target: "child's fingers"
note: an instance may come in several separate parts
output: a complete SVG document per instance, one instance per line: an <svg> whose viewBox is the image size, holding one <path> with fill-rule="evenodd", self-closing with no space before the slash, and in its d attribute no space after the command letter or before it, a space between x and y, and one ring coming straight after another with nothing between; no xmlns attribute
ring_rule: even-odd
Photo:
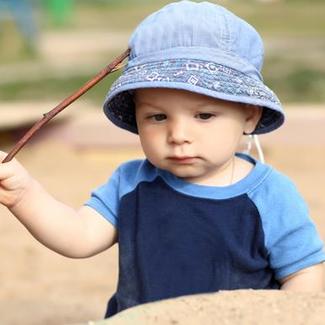
<svg viewBox="0 0 325 325"><path fill-rule="evenodd" d="M0 150L0 164L2 164L4 159L8 156L8 153ZM10 160L13 161L16 159L14 158L12 159Z"/></svg>
<svg viewBox="0 0 325 325"><path fill-rule="evenodd" d="M10 177L14 175L16 170L17 170L18 165L19 165L15 159L6 163L2 163L2 162L7 155L7 153L2 151L0 151L0 181Z"/></svg>
<svg viewBox="0 0 325 325"><path fill-rule="evenodd" d="M2 204L9 208L13 206L17 201L17 195L13 195L11 191L6 190L0 187L0 204Z"/></svg>
<svg viewBox="0 0 325 325"><path fill-rule="evenodd" d="M3 160L7 157L8 153L0 150L0 167L3 164L11 164L11 163L15 164L19 163L18 164L20 163L15 159L17 158L10 159L12 160L5 163L3 163Z"/></svg>
<svg viewBox="0 0 325 325"><path fill-rule="evenodd" d="M0 181L2 181L14 175L14 169L12 168L12 164L4 164L0 163Z"/></svg>
<svg viewBox="0 0 325 325"><path fill-rule="evenodd" d="M7 205L10 200L8 193L8 192L0 187L0 204L2 204Z"/></svg>
<svg viewBox="0 0 325 325"><path fill-rule="evenodd" d="M7 155L7 153L6 152L0 151L0 162L2 162L5 158Z"/></svg>

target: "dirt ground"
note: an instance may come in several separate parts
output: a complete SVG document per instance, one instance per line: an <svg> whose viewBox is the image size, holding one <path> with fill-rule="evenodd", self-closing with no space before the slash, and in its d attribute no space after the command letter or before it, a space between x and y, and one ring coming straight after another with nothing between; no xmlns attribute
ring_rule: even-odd
<svg viewBox="0 0 325 325"><path fill-rule="evenodd" d="M115 290L118 270L116 246L111 250L89 259L75 260L62 257L40 245L6 209L0 206L0 257L1 261L0 276L1 285L0 296L0 324L34 324L75 324L103 318L107 300ZM106 138L108 142L119 139L120 133L116 134L107 127L106 131L94 120L88 118L69 126L59 126L51 128L20 153L18 158L35 177L52 193L59 199L76 207L82 204L88 197L91 189L104 182L117 165L123 161L143 156L135 138L129 138L122 146L115 143L106 144L94 136L94 132L100 133L100 139ZM325 200L324 196L325 172L325 149L324 114L307 123L303 130L299 126L302 119L292 120L292 130L299 131L296 136L285 131L269 139L263 140L267 162L288 175L294 180L310 207L310 211L322 237L325 239ZM224 301L218 300L219 308L231 302L232 315L237 316L243 302L250 306L250 313L257 319L267 308L279 313L279 294L268 295L268 306L262 297L252 291L236 292ZM303 314L318 312L325 318L325 307L314 310L313 303L314 295L304 295L302 299L297 295L288 295L285 303L288 309L295 312L292 324L300 324L299 306L304 301ZM229 313L221 313L219 320L220 324L244 324ZM8 150L12 144L3 143L0 150ZM274 319L270 318L262 324L275 324ZM318 300L318 304L325 304L325 300ZM76 130L79 130L79 136L75 134ZM208 312L205 317L209 318Z"/></svg>

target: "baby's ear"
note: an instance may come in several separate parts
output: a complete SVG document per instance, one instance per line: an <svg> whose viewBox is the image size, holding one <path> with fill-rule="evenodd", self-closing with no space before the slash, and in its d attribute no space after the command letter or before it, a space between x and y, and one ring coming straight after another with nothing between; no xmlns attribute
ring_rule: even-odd
<svg viewBox="0 0 325 325"><path fill-rule="evenodd" d="M248 135L249 134L253 133L262 115L263 109L262 107L254 105L246 104L245 105L245 109L247 109L247 113L246 122L244 128L244 134Z"/></svg>

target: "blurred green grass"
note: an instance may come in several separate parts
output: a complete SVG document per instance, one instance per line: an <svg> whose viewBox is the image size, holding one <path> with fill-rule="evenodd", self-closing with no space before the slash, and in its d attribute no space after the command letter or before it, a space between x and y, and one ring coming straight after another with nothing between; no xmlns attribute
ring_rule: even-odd
<svg viewBox="0 0 325 325"><path fill-rule="evenodd" d="M1 100L7 101L20 99L29 100L61 100L71 94L82 86L86 82L94 75L79 75L77 76L58 78L46 77L39 80L33 80L29 82L21 81L0 85L0 96ZM100 105L104 100L104 96L112 83L118 76L120 72L114 72L114 73L105 78L105 80L99 83L87 92L88 93L82 97L89 101Z"/></svg>
<svg viewBox="0 0 325 325"><path fill-rule="evenodd" d="M324 17L325 9L325 0L280 0L268 3L255 0L241 0L233 1L229 0L227 1L211 1L225 6L255 26L260 33L265 36L280 36L280 37L297 35L302 36L325 36L325 21ZM173 1L153 0L141 0L133 1L129 0L101 1L92 1L92 5L89 5L89 1L80 1L75 12L74 28L83 28L85 25L91 27L102 27L110 29L124 29L129 30L134 28L146 15Z"/></svg>
<svg viewBox="0 0 325 325"><path fill-rule="evenodd" d="M325 33L325 1L321 0L304 1L300 0L280 0L273 3L264 3L254 0L242 0L232 1L218 1L256 27L262 36L266 45L266 52L263 73L266 84L275 91L283 102L325 102L325 97ZM112 0L103 1L97 0L91 1L79 0L75 5L72 19L64 26L57 27L53 26L45 13L40 11L39 16L42 29L49 32L53 31L57 32L90 30L123 31L130 33L142 19L155 10L172 1L154 0L156 1L142 0L135 1L127 0L122 1ZM49 99L60 100L68 95L93 76L97 70L89 66L90 71L82 71L78 74L57 76L51 75L51 69L41 75L39 79L19 80L5 82L3 77L0 86L0 100ZM87 99L98 104L102 103L107 90L117 74L109 77L95 87L86 95ZM0 65L27 60L34 61L41 58L31 56L22 49L18 58L12 55L7 60L3 60L0 53ZM14 29L9 29L9 38L14 39ZM108 62L116 53L107 53ZM103 60L95 65L107 62Z"/></svg>

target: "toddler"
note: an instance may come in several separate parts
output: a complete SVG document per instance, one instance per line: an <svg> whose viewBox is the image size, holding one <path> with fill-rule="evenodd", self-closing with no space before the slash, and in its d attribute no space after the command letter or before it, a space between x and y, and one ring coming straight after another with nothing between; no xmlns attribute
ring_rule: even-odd
<svg viewBox="0 0 325 325"><path fill-rule="evenodd" d="M221 6L207 2L180 1L168 5L146 18L135 30L129 42L130 54L128 63L122 74L110 89L104 105L105 114L117 126L139 135L146 159L126 162L117 169L106 183L93 191L88 201L77 211L57 201L41 187L16 160L0 165L0 199L36 238L49 248L65 256L76 258L92 256L118 243L119 247L119 278L115 295L109 301L106 318L132 306L152 301L190 294L249 288L256 289L279 289L309 291L323 290L323 244L308 214L307 207L291 181L273 168L256 160L248 155L236 152L243 135L268 133L281 126L285 118L278 97L262 82L263 47L261 38L253 27Z"/></svg>

